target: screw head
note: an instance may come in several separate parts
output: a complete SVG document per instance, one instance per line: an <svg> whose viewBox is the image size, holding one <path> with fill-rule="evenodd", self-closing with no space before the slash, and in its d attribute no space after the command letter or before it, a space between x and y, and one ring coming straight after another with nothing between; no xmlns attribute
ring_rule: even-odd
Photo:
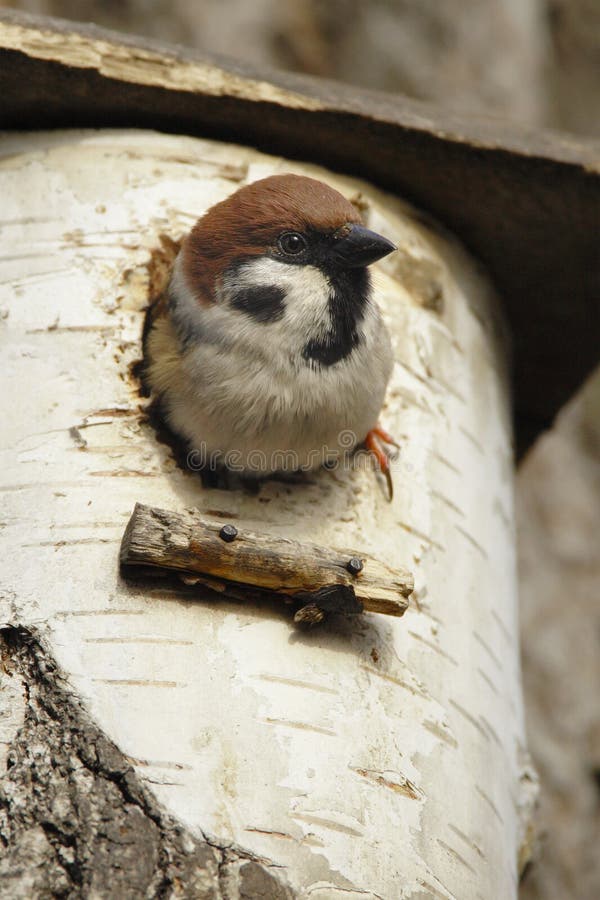
<svg viewBox="0 0 600 900"><path fill-rule="evenodd" d="M349 573L356 575L361 572L364 566L362 560L357 557L352 557L348 562L346 566Z"/></svg>
<svg viewBox="0 0 600 900"><path fill-rule="evenodd" d="M238 530L234 525L230 524L225 524L221 529L219 533L220 538L225 542L229 543L234 541L238 534Z"/></svg>

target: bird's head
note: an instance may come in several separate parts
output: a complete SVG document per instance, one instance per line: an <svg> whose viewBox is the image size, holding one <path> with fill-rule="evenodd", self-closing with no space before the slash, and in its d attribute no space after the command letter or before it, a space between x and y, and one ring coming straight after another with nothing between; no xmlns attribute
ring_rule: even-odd
<svg viewBox="0 0 600 900"><path fill-rule="evenodd" d="M313 357L320 361L341 359L355 339L357 325L370 298L370 282L366 267L396 249L388 239L364 227L356 208L337 191L317 180L292 174L272 176L247 185L210 209L197 223L184 243L178 263L175 294L185 292L197 305L206 309L215 305L224 313L232 314L243 332L249 336L249 325L282 323L287 337L301 347L306 359L311 356L311 342L330 348Z"/></svg>

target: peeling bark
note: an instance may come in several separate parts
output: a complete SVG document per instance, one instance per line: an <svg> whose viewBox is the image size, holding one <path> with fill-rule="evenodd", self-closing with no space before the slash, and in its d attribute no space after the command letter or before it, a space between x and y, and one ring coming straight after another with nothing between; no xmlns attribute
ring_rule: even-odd
<svg viewBox="0 0 600 900"><path fill-rule="evenodd" d="M164 812L115 744L101 731L69 689L63 673L35 635L26 629L4 628L0 636L4 664L1 681L20 685L25 720L8 745L7 768L0 786L0 899L15 900L54 898L192 898L196 900L241 900L246 897L291 900L293 894L273 865L239 848L193 834Z"/></svg>

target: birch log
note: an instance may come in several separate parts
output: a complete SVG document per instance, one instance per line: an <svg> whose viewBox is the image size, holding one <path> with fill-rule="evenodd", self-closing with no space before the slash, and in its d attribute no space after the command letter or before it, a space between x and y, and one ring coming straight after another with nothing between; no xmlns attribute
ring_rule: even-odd
<svg viewBox="0 0 600 900"><path fill-rule="evenodd" d="M402 203L362 182L241 147L147 132L58 132L4 136L0 144L0 303L3 338L2 567L4 622L38 629L96 724L117 745L168 812L197 834L201 828L283 865L295 892L316 900L341 897L505 899L517 894L518 859L526 850L528 797L517 635L510 431L504 351L493 296L482 274L453 240ZM267 481L257 494L203 488L196 475L181 470L146 418L131 365L139 357L144 308L162 286L179 241L203 211L247 181L289 169L323 178L359 203L368 225L393 239L401 250L377 266L378 296L393 336L396 363L382 422L401 442L393 503L389 505L370 470L322 471L300 486ZM125 583L119 576L117 548L135 502L176 510L196 507L201 514L327 546L356 547L392 566L405 566L415 573L415 590L403 619L371 614L328 623L319 632L296 633L280 608L219 601L177 602L178 594L156 582Z"/></svg>

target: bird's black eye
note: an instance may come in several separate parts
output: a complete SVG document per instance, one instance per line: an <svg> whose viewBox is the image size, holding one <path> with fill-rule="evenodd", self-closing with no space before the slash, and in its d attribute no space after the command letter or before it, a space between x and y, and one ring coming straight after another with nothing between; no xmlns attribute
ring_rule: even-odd
<svg viewBox="0 0 600 900"><path fill-rule="evenodd" d="M307 247L306 239L300 234L296 232L286 232L281 234L278 240L278 244L279 248L285 255L296 256L302 253Z"/></svg>

